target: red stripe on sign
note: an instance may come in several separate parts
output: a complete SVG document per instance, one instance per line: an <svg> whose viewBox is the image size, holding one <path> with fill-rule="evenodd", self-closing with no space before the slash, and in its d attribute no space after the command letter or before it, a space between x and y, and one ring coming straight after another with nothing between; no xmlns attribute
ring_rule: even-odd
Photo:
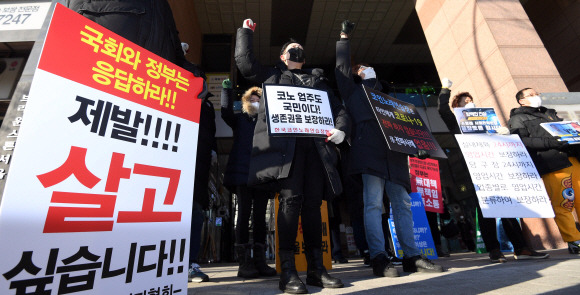
<svg viewBox="0 0 580 295"><path fill-rule="evenodd" d="M38 68L59 76L151 108L198 123L201 104L201 100L196 98L203 88L203 79L196 77L190 72L158 56L93 22L60 4L57 4L52 19L41 56Z"/></svg>

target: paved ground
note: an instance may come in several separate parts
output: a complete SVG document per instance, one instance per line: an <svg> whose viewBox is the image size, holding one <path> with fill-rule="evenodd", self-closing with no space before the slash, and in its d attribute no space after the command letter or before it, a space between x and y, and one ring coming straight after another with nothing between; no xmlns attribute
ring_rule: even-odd
<svg viewBox="0 0 580 295"><path fill-rule="evenodd" d="M340 289L324 289L307 285L310 294L402 294L406 295L417 294L560 294L580 294L580 255L571 255L564 249L545 251L551 255L549 259L529 261L516 261L511 254L505 254L509 261L504 264L490 264L487 254L463 253L453 253L450 258L440 258L435 262L447 268L447 272L436 274L414 273L402 273L402 265L397 267L402 276L398 278L380 278L372 276L372 269L363 265L362 259L352 259L346 264L335 264L330 272L334 276L339 277L346 286ZM188 294L253 294L282 294L278 289L278 277L243 280L237 277L237 264L207 264L202 266L203 271L210 276L210 282L202 283L188 283ZM305 282L305 273L300 273L301 278Z"/></svg>

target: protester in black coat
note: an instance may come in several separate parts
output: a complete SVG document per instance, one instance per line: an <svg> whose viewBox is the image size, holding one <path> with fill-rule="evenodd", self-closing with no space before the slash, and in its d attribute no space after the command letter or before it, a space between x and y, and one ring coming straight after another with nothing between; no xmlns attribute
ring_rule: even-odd
<svg viewBox="0 0 580 295"><path fill-rule="evenodd" d="M307 279L308 284L331 288L344 287L340 280L329 276L322 262L322 230L320 209L325 183L330 185L334 194L340 194L342 190L339 174L337 169L338 155L335 144L342 142L349 129L349 121L348 116L339 101L335 98L320 69L302 69L305 60L302 46L293 40L283 45L280 58L283 63L272 68L260 66L253 53L253 31L256 25L248 18L244 23L244 28L238 29L235 53L236 64L244 77L256 83L268 83L311 87L327 91L336 129L330 130L328 139L305 137L269 137L264 104L261 100L254 134L253 147L249 173L248 185L266 187L280 192L280 204L278 212L279 255L282 271L278 287L283 291L293 293L304 293L308 292L298 276L294 262L295 246L299 214L302 218L302 224L309 225L303 227L305 252L308 266Z"/></svg>
<svg viewBox="0 0 580 295"><path fill-rule="evenodd" d="M233 113L233 93L231 81L227 79L222 82L221 106L221 117L232 128L234 139L224 178L224 185L231 191L235 192L238 202L238 211L236 225L236 243L235 248L238 256L239 264L238 277L247 278L254 278L260 276L275 276L277 271L267 265L265 255L266 229L266 210L270 194L265 191L253 188L247 186L248 173L255 125L260 98L262 97L262 89L258 87L253 87L247 90L242 97L242 113ZM250 216L252 216L253 236L253 245L249 243L249 224Z"/></svg>
<svg viewBox="0 0 580 295"><path fill-rule="evenodd" d="M438 272L442 271L442 267L434 264L429 260L422 257L414 242L413 219L411 208L411 199L409 195L411 189L407 158L406 154L390 151L364 90L363 85L376 90L382 89L376 78L373 68L367 65L361 64L351 68L350 59L350 42L347 35L354 29L354 24L347 20L342 23L341 38L336 45L336 77L339 90L354 121L354 129L351 152L351 173L361 174L363 182L364 215L366 239L368 244L373 268L373 274L380 277L394 277L399 276L398 272L391 263L385 250L385 241L383 227L381 220L384 192L388 196L393 212L397 234L399 241L404 252L403 267L405 272L425 271ZM355 78L361 82L356 84Z"/></svg>

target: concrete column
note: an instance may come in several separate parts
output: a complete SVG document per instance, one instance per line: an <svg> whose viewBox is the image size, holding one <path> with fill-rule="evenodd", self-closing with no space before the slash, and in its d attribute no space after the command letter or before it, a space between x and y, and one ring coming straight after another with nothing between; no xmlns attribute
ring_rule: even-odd
<svg viewBox="0 0 580 295"><path fill-rule="evenodd" d="M416 10L422 26L440 78L447 77L454 82L451 90L456 93L464 91L471 92L477 106L494 107L504 127L511 109L519 106L514 97L518 90L529 86L540 92L564 92L568 91L553 62L523 8L519 0L416 0ZM528 239L534 248L558 248L566 246L561 238L553 219L526 219L523 227Z"/></svg>

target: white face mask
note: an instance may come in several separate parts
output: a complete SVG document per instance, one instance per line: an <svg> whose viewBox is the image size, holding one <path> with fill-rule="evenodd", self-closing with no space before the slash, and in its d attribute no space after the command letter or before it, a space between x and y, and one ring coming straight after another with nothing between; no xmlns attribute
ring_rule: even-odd
<svg viewBox="0 0 580 295"><path fill-rule="evenodd" d="M364 73L364 80L375 78L376 78L376 74L373 68L371 67L366 67L362 72L363 75Z"/></svg>
<svg viewBox="0 0 580 295"><path fill-rule="evenodd" d="M530 106L536 108L541 106L542 104L542 100L540 96L532 96L527 98L530 104Z"/></svg>
<svg viewBox="0 0 580 295"><path fill-rule="evenodd" d="M463 107L466 108L474 108L477 106L472 102L468 103Z"/></svg>
<svg viewBox="0 0 580 295"><path fill-rule="evenodd" d="M259 108L260 103L258 102L253 102L251 103L252 107L254 107L257 111Z"/></svg>

